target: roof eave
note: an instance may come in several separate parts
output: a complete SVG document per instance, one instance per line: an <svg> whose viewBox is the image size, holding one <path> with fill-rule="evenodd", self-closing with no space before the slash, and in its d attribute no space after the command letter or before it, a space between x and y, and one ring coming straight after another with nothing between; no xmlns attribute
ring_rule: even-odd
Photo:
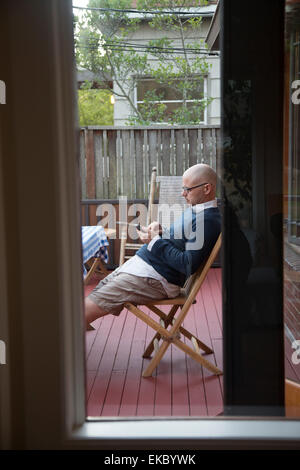
<svg viewBox="0 0 300 470"><path fill-rule="evenodd" d="M216 9L209 28L205 41L207 44L209 49L213 51L216 50L214 51L220 50L219 40L220 32L220 14L219 1L216 8Z"/></svg>

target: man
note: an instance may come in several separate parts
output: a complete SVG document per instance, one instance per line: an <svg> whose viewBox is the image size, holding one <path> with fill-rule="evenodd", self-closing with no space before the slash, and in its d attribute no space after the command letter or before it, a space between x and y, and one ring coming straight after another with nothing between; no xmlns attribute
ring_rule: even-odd
<svg viewBox="0 0 300 470"><path fill-rule="evenodd" d="M101 281L85 300L86 329L90 329L90 323L100 317L109 314L119 315L125 302L130 302L138 305L154 299L171 298L178 295L187 278L192 274L209 255L221 231L220 216L215 197L217 177L213 169L206 164L198 164L189 168L183 175L183 189L182 193L190 207L183 214L168 230L163 231L157 222L153 222L147 227L142 227L138 233L141 240L144 244L137 254Z"/></svg>

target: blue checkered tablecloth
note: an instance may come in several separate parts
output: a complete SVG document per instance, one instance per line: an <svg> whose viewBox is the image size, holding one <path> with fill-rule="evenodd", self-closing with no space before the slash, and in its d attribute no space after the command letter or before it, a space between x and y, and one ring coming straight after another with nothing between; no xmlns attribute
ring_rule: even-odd
<svg viewBox="0 0 300 470"><path fill-rule="evenodd" d="M105 232L102 226L82 226L82 241L83 259L83 263L85 263L92 257L100 257L106 264L108 261L108 254L107 247L109 243L105 234ZM86 272L84 267L84 273Z"/></svg>

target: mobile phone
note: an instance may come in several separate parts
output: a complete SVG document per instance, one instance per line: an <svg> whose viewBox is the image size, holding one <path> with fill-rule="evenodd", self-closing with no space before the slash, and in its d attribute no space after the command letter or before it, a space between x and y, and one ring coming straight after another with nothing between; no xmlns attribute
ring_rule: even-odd
<svg viewBox="0 0 300 470"><path fill-rule="evenodd" d="M146 231L142 229L141 225L140 224L139 222L137 225L136 223L136 229L139 231L146 233Z"/></svg>

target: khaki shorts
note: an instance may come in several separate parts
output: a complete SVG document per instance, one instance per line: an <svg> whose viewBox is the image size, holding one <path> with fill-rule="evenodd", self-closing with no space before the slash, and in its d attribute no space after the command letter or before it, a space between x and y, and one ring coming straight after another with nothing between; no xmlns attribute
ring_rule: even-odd
<svg viewBox="0 0 300 470"><path fill-rule="evenodd" d="M110 274L102 280L98 284L89 295L88 298L106 312L118 316L123 309L124 303L129 302L133 303L135 305L142 305L154 299L160 299L167 298L167 295L162 285L158 280L150 278L137 276L123 272L118 273L118 268L112 273Z"/></svg>

